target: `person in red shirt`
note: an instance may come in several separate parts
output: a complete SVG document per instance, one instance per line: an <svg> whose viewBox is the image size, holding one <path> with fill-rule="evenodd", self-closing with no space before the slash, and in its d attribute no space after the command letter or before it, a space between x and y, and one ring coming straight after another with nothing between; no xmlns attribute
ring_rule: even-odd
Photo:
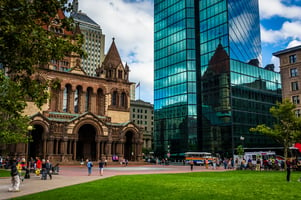
<svg viewBox="0 0 301 200"><path fill-rule="evenodd" d="M39 157L36 157L36 174L39 175L40 175L40 172L42 167L42 163Z"/></svg>

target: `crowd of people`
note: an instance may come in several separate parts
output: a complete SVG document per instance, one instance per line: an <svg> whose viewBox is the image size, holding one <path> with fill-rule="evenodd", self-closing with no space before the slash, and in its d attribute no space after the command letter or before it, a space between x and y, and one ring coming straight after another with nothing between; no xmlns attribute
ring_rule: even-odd
<svg viewBox="0 0 301 200"><path fill-rule="evenodd" d="M30 177L30 173L33 173L42 180L46 180L48 175L51 181L52 175L53 171L57 171L57 173L59 168L57 164L54 168L51 163L48 159L42 159L42 160L38 157L34 158L30 158L27 162L25 158L8 157L10 156L3 158L0 155L0 168L9 169L10 169L11 179L11 186L10 186L8 191L12 192L16 192L20 191L20 183L24 181L24 179L29 179Z"/></svg>

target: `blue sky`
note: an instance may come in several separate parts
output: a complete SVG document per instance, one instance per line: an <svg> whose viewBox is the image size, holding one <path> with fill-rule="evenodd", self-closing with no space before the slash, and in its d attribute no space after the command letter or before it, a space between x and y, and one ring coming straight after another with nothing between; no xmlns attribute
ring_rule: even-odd
<svg viewBox="0 0 301 200"><path fill-rule="evenodd" d="M101 26L103 32L106 38L105 51L109 49L113 37L115 37L115 41L123 62L128 64L130 68L130 81L140 83L140 99L153 103L153 0L79 0L79 9L86 14ZM261 23L262 57L263 62L262 67L267 64L274 63L277 71L279 71L279 62L278 58L273 57L271 53L290 47L301 45L301 0L259 0ZM139 88L136 91L136 98L139 98Z"/></svg>

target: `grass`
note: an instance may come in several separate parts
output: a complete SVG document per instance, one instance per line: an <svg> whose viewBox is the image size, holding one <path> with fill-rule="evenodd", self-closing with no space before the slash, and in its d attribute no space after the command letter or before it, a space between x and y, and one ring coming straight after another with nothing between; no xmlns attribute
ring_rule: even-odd
<svg viewBox="0 0 301 200"><path fill-rule="evenodd" d="M181 200L220 199L225 200L240 199L263 199L267 200L272 199L301 199L301 190L300 192L301 183L296 180L301 176L301 172L293 172L291 175L292 182L286 182L286 172L265 172L243 171L229 171L227 172L209 172L173 174L132 175L117 176L77 185L57 189L21 197L15 199L70 199L74 200L79 199L99 199L114 200L118 199L137 200L160 200L164 199Z"/></svg>
<svg viewBox="0 0 301 200"><path fill-rule="evenodd" d="M10 177L10 170L8 170L0 169L0 177Z"/></svg>

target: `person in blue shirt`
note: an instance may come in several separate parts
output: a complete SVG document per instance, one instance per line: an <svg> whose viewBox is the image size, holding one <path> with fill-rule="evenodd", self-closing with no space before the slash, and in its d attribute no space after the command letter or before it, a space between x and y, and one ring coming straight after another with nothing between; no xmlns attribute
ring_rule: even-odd
<svg viewBox="0 0 301 200"><path fill-rule="evenodd" d="M90 176L92 172L92 170L93 164L91 160L88 160L87 164L88 172L88 176Z"/></svg>

